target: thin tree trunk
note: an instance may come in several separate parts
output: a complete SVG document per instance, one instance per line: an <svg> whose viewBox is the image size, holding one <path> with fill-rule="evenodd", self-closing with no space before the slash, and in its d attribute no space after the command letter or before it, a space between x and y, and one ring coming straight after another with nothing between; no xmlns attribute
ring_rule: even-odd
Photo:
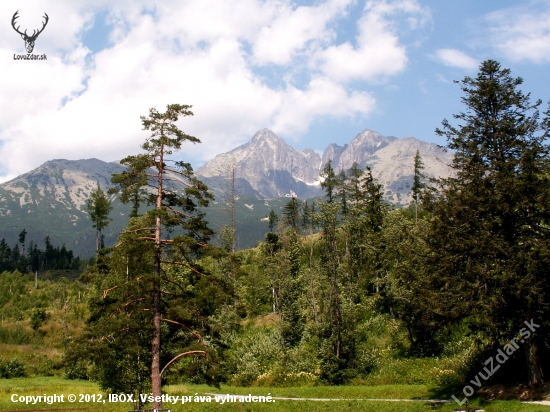
<svg viewBox="0 0 550 412"><path fill-rule="evenodd" d="M232 253L235 253L235 246L236 240L235 235L236 231L235 226L235 166L232 162L231 167L231 211L232 239Z"/></svg>
<svg viewBox="0 0 550 412"><path fill-rule="evenodd" d="M161 377L160 373L161 369L160 362L161 334L161 306L160 302L161 298L160 287L161 257L161 221L160 216L156 215L155 238L155 247L156 247L154 259L153 312L153 325L151 379L152 379L152 391L154 399L159 399L162 394L161 383ZM158 167L158 189L156 207L157 211L162 208L163 160L163 145L161 145ZM153 407L158 410L162 409L162 402L154 400Z"/></svg>
<svg viewBox="0 0 550 412"><path fill-rule="evenodd" d="M540 365L538 353L538 347L535 338L530 338L525 341L524 346L528 376L528 385L531 387L537 386L544 383L544 379L542 370Z"/></svg>
<svg viewBox="0 0 550 412"><path fill-rule="evenodd" d="M314 292L313 273L313 241L311 241L310 244L310 252L308 256L309 267L310 279L310 287L312 299L312 306L313 308L314 318L316 326L318 326L318 317L317 312L316 301Z"/></svg>

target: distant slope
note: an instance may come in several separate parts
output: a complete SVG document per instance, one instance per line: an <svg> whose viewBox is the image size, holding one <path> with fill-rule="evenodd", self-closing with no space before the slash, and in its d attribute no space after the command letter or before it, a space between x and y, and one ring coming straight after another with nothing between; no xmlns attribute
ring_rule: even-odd
<svg viewBox="0 0 550 412"><path fill-rule="evenodd" d="M106 191L110 186L110 174L122 171L124 167L116 163L109 163L96 159L90 159L74 161L56 159L45 163L32 171L0 185L0 237L6 238L12 246L17 240L18 234L24 229L28 231L27 242L33 241L43 248L45 237L49 235L54 245L60 246L64 243L78 255L85 257L91 256L95 248L95 231L92 227L86 208L88 196L99 184ZM113 220L105 232L107 243L114 243L120 231L126 226L130 208L121 204L112 196L114 209L111 216Z"/></svg>
<svg viewBox="0 0 550 412"><path fill-rule="evenodd" d="M57 159L45 163L32 171L0 185L0 239L5 238L9 245L13 246L18 240L19 233L25 228L28 232L26 243L33 241L43 249L45 236L50 236L53 244L58 247L64 244L81 257L89 257L95 253L95 232L86 209L89 195L99 182L104 191L111 187L110 180L112 173L119 173L126 168L117 163L110 163L95 159L89 159L72 161ZM245 180L241 186L237 184L236 216L237 244L239 248L253 247L269 231L267 221L262 221L272 208L278 213L289 200L285 197L267 202L254 196L256 192L251 188L251 195L241 194L241 190L245 192L251 187ZM114 208L110 216L112 220L104 232L106 245L111 246L116 244L119 234L127 225L129 219L130 205L123 205L115 196L111 196ZM224 196L218 191L217 199L205 210L207 220L212 228L217 231L225 224L230 224L229 206L224 200ZM209 184L215 182L220 189L224 184L213 178L204 180Z"/></svg>

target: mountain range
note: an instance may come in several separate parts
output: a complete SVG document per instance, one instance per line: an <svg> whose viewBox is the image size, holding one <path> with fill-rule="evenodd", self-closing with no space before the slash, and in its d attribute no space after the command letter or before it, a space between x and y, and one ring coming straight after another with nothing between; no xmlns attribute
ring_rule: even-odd
<svg viewBox="0 0 550 412"><path fill-rule="evenodd" d="M331 143L321 155L311 149L300 151L293 148L267 128L257 132L249 142L229 152L217 156L198 169L196 173L214 192L216 199L206 211L207 219L216 231L229 221L227 200L230 184L229 178L231 171L235 171L236 213L236 225L240 248L253 246L263 238L268 229L265 217L272 208L279 214L291 194L303 199L323 196L318 176L329 158L336 172L349 169L355 161L362 167L370 166L374 176L384 185L386 199L397 206L409 203L415 153L419 149L425 166L425 175L432 177L449 177L452 155L436 145L409 138L386 137L369 130L364 131L343 147ZM16 244L20 231L27 229L27 243L31 240L43 246L45 236L50 236L53 244L59 246L64 243L82 257L92 256L94 249L95 234L86 209L88 196L99 184L104 191L111 187L110 178L112 173L120 173L125 167L116 162L106 162L96 159L74 160L54 159L35 169L0 185L0 238L5 238L10 245ZM112 221L105 232L107 246L113 244L128 222L130 207L122 204L113 194L112 200L114 209L111 215Z"/></svg>
<svg viewBox="0 0 550 412"><path fill-rule="evenodd" d="M229 152L217 156L198 169L196 173L208 183L212 179L211 187L220 190L220 178L225 176L221 183L227 187L227 179L234 167L236 178L243 193L261 198L274 198L289 195L291 191L301 198L309 198L323 195L318 178L328 160L332 160L332 165L337 173L342 170L347 171L355 161L361 168L370 167L374 177L385 186L385 197L390 203L401 205L408 204L411 198L410 189L413 180L414 158L418 149L425 165L424 173L430 177L448 177L452 171L448 165L452 162L453 155L436 144L427 143L411 137L401 139L383 136L376 132L367 130L359 134L348 144L342 147L331 143L321 155L309 148L302 151L296 150L268 129L262 129L255 134L249 142Z"/></svg>

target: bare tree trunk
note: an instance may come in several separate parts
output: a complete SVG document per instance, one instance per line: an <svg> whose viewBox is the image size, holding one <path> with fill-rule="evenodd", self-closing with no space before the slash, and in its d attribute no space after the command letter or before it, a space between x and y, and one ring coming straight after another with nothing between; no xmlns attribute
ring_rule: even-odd
<svg viewBox="0 0 550 412"><path fill-rule="evenodd" d="M154 259L153 312L153 326L151 375L152 383L152 391L154 399L159 399L162 394L161 383L161 377L160 373L161 369L160 362L161 334L160 274L161 270L161 220L158 214L156 218L155 235L155 247L156 247ZM162 209L163 165L163 146L161 145L158 167L158 190L156 206L157 210ZM162 401L153 401L153 408L158 410L162 409Z"/></svg>
<svg viewBox="0 0 550 412"><path fill-rule="evenodd" d="M526 357L526 361L528 377L528 385L531 387L537 386L544 383L544 378L542 370L540 365L538 353L538 346L535 339L532 337L529 339L525 340L524 347Z"/></svg>
<svg viewBox="0 0 550 412"><path fill-rule="evenodd" d="M235 226L235 166L232 162L231 165L231 213L232 243L232 253L235 253L235 235L236 231Z"/></svg>
<svg viewBox="0 0 550 412"><path fill-rule="evenodd" d="M316 326L318 326L318 319L316 303L315 295L314 291L313 274L313 241L311 241L310 244L310 252L308 255L309 268L310 278L310 287L312 299L312 305L314 316L314 318Z"/></svg>

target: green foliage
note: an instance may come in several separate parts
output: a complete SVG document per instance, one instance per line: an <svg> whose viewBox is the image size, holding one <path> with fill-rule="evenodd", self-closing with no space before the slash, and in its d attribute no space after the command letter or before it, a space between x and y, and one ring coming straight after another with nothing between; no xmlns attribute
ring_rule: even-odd
<svg viewBox="0 0 550 412"><path fill-rule="evenodd" d="M224 225L221 229L219 234L218 237L221 244L221 247L228 252L231 252L234 243L235 237L235 229L232 228L228 225Z"/></svg>
<svg viewBox="0 0 550 412"><path fill-rule="evenodd" d="M270 232L273 232L273 230L277 224L279 219L279 218L276 212L272 209L271 208L268 218Z"/></svg>
<svg viewBox="0 0 550 412"><path fill-rule="evenodd" d="M524 326L523 322L532 319L540 320L543 329L550 327L545 320L550 319L547 304L550 298L550 285L547 280L547 268L550 264L550 191L548 131L549 115L541 121L538 110L541 102L530 103L529 94L525 95L517 88L523 83L522 78L512 78L508 69L502 69L499 63L489 60L482 63L477 78L466 77L461 84L467 111L454 116L462 125L455 127L445 120L438 133L447 137L451 149L455 150L454 167L457 176L443 181L442 197L435 205L431 241L429 289L438 291L437 302L428 314L440 326L450 325L466 318L471 331L481 331L493 345L508 339ZM527 360L530 370L530 384L543 380L537 351L549 342L547 332L525 342L531 354Z"/></svg>
<svg viewBox="0 0 550 412"><path fill-rule="evenodd" d="M113 208L113 207L98 183L97 188L89 195L87 207L92 221L92 227L96 228L96 251L103 247L102 240L102 232L112 219L108 217Z"/></svg>
<svg viewBox="0 0 550 412"><path fill-rule="evenodd" d="M335 172L332 166L332 160L329 160L324 167L323 171L320 175L320 181L321 186L325 191L328 198L329 203L333 202L335 190L338 184L338 180Z"/></svg>
<svg viewBox="0 0 550 412"><path fill-rule="evenodd" d="M283 211L283 223L288 226L296 230L297 230L300 218L300 206L296 198L292 197L290 201L284 206Z"/></svg>
<svg viewBox="0 0 550 412"><path fill-rule="evenodd" d="M13 358L4 362L0 362L0 378L10 379L12 378L25 377L26 375L25 365L17 358Z"/></svg>
<svg viewBox="0 0 550 412"><path fill-rule="evenodd" d="M306 345L300 345L284 352L281 343L282 336L280 328L272 326L264 327L251 326L245 330L233 343L227 354L228 371L231 377L231 383L246 386L269 386L273 385L282 386L289 386L303 384L308 385L317 382L319 378L319 363L314 350Z"/></svg>
<svg viewBox="0 0 550 412"><path fill-rule="evenodd" d="M5 271L13 271L17 270L21 273L33 273L50 269L53 270L63 270L67 269L76 270L80 270L81 261L79 257L75 258L72 250L68 250L64 244L60 247L54 247L51 243L50 238L48 235L45 239L45 250L40 250L36 244L31 241L27 249L22 241L23 250L20 249L19 244L15 244L12 249L3 238L0 242L0 272ZM20 233L20 240L24 240L26 233Z"/></svg>
<svg viewBox="0 0 550 412"><path fill-rule="evenodd" d="M47 317L47 315L44 309L42 308L35 308L31 311L30 316L30 324L32 329L36 331L41 326L42 326L45 321Z"/></svg>
<svg viewBox="0 0 550 412"><path fill-rule="evenodd" d="M0 327L0 343L19 345L27 345L31 344L42 343L43 341L41 336L26 329L20 325L15 326L5 327Z"/></svg>

